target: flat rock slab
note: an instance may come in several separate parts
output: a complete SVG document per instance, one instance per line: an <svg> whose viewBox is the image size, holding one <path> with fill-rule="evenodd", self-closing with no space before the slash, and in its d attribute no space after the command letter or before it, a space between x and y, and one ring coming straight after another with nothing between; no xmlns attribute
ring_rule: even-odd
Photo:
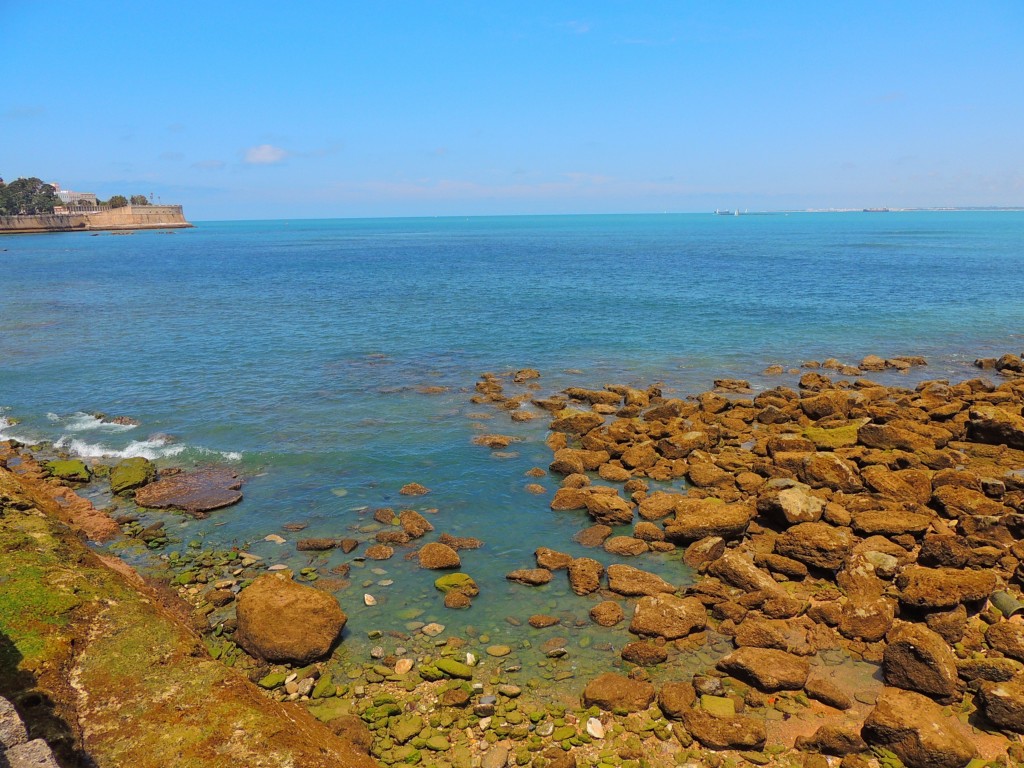
<svg viewBox="0 0 1024 768"><path fill-rule="evenodd" d="M139 506L158 509L173 508L180 509L197 517L205 517L208 512L237 503L243 498L240 489L242 482L234 471L227 469L208 469L195 472L170 476L140 488L136 493L135 500Z"/></svg>

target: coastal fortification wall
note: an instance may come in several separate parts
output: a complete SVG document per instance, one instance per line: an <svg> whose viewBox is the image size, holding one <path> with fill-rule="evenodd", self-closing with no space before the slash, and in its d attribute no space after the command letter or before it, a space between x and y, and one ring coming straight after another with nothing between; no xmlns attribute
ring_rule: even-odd
<svg viewBox="0 0 1024 768"><path fill-rule="evenodd" d="M192 226L184 217L181 205L130 206L87 213L10 216L0 216L0 233L31 233L69 231L119 230L179 228Z"/></svg>

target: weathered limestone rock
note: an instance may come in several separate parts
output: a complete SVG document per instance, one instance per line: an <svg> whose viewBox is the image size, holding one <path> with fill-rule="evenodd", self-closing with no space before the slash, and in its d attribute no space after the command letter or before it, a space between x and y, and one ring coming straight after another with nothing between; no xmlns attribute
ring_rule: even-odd
<svg viewBox="0 0 1024 768"><path fill-rule="evenodd" d="M928 568L917 566L912 566L903 570L895 581L900 591L899 598L902 603L909 606L932 609L949 609L959 604L979 601L988 598L995 589L997 582L995 574L989 571L973 570L960 570L944 568Z"/></svg>
<svg viewBox="0 0 1024 768"><path fill-rule="evenodd" d="M746 531L755 511L747 504L730 504L711 499L684 499L678 502L675 518L665 524L666 538L672 541L692 541L711 536L719 536L727 539L740 536Z"/></svg>
<svg viewBox="0 0 1024 768"><path fill-rule="evenodd" d="M989 720L999 728L1024 734L1024 673L1007 682L983 682L978 690L982 709Z"/></svg>
<svg viewBox="0 0 1024 768"><path fill-rule="evenodd" d="M573 559L571 555L553 550L545 547L540 547L534 552L537 566L551 571L567 569L571 563Z"/></svg>
<svg viewBox="0 0 1024 768"><path fill-rule="evenodd" d="M654 666L665 662L668 657L667 648L648 641L633 641L624 646L620 654L623 660L640 666Z"/></svg>
<svg viewBox="0 0 1024 768"><path fill-rule="evenodd" d="M604 418L598 413L591 411L582 411L568 408L557 412L550 426L553 431L571 434L584 434L604 423Z"/></svg>
<svg viewBox="0 0 1024 768"><path fill-rule="evenodd" d="M670 594L642 597L637 605L629 628L630 632L641 635L662 637L668 640L672 640L684 637L695 631L704 629L707 619L705 606L696 597L680 598Z"/></svg>
<svg viewBox="0 0 1024 768"><path fill-rule="evenodd" d="M978 753L957 719L944 714L940 706L921 694L894 688L885 688L879 696L875 707L865 720L861 733L867 745L891 750L908 768L964 768Z"/></svg>
<svg viewBox="0 0 1024 768"><path fill-rule="evenodd" d="M772 593L779 592L781 588L769 575L755 566L752 560L736 550L729 550L721 557L710 564L708 569L710 573L730 585L748 592L765 591Z"/></svg>
<svg viewBox="0 0 1024 768"><path fill-rule="evenodd" d="M646 709L655 700L655 687L647 682L634 680L619 674L609 672L601 675L588 683L583 693L583 703L584 707L597 706L605 711L616 712L634 712Z"/></svg>
<svg viewBox="0 0 1024 768"><path fill-rule="evenodd" d="M854 699L835 683L832 679L821 674L812 672L803 688L809 697L840 710L848 710L854 706Z"/></svg>
<svg viewBox="0 0 1024 768"><path fill-rule="evenodd" d="M767 491L758 499L757 508L761 514L783 520L790 525L806 522L816 522L821 519L825 506L825 501L812 494L809 486L801 483L794 483L777 491L778 483L786 481L769 481Z"/></svg>
<svg viewBox="0 0 1024 768"><path fill-rule="evenodd" d="M625 596L653 596L663 593L671 594L676 591L676 587L659 576L627 565L613 564L607 568L609 590Z"/></svg>
<svg viewBox="0 0 1024 768"><path fill-rule="evenodd" d="M436 542L432 542L423 546L417 554L420 567L427 569L444 569L459 568L462 563L456 550L447 545Z"/></svg>
<svg viewBox="0 0 1024 768"><path fill-rule="evenodd" d="M765 746L767 735L764 719L740 715L718 716L698 707L684 712L683 722L688 732L706 748L714 750L758 750Z"/></svg>
<svg viewBox="0 0 1024 768"><path fill-rule="evenodd" d="M608 553L620 556L636 557L650 551L650 546L643 540L629 536L613 536L604 541L603 547Z"/></svg>
<svg viewBox="0 0 1024 768"><path fill-rule="evenodd" d="M748 647L742 647L720 660L717 665L719 669L751 682L761 690L769 692L781 690L799 690L806 683L810 668L807 659L780 650Z"/></svg>
<svg viewBox="0 0 1024 768"><path fill-rule="evenodd" d="M158 480L136 490L135 501L139 506L158 509L171 508L180 509L197 517L205 517L208 512L234 504L242 499L242 494L239 490L242 482L234 471L226 469L210 469L187 473L182 473Z"/></svg>
<svg viewBox="0 0 1024 768"><path fill-rule="evenodd" d="M941 700L950 701L958 689L958 674L955 656L950 648L938 634L919 624L900 622L889 633L883 659L883 675L888 685L925 694Z"/></svg>
<svg viewBox="0 0 1024 768"><path fill-rule="evenodd" d="M775 649L802 656L812 656L817 650L813 638L814 624L805 618L798 620L771 619L748 617L737 626L733 639L737 647L754 647Z"/></svg>
<svg viewBox="0 0 1024 768"><path fill-rule="evenodd" d="M135 457L125 459L117 464L111 471L109 479L111 492L117 494L123 494L141 487L146 484L155 481L157 474L156 467L150 460L143 457Z"/></svg>
<svg viewBox="0 0 1024 768"><path fill-rule="evenodd" d="M261 575L248 587L240 592L237 599L237 628L233 640L251 655L262 660L278 663L307 664L326 656L340 636L347 619L335 598L328 593L298 584L281 573Z"/></svg>
<svg viewBox="0 0 1024 768"><path fill-rule="evenodd" d="M434 531L434 526L420 514L413 510L402 510L399 515L400 524L404 532L412 538L419 538L429 532Z"/></svg>
<svg viewBox="0 0 1024 768"><path fill-rule="evenodd" d="M552 572L543 568L535 568L533 569L518 569L511 572L506 575L507 580L531 586L539 586L549 583L553 577Z"/></svg>
<svg viewBox="0 0 1024 768"><path fill-rule="evenodd" d="M77 483L84 483L89 481L91 477L91 472L84 462L78 459L66 459L49 461L44 464L51 476L65 481Z"/></svg>
<svg viewBox="0 0 1024 768"><path fill-rule="evenodd" d="M968 435L972 441L996 445L1004 444L1011 448L1024 449L1024 419L1019 413L1011 413L995 406L975 406L969 410Z"/></svg>
<svg viewBox="0 0 1024 768"><path fill-rule="evenodd" d="M796 525L788 529L776 540L775 551L779 554L802 562L809 566L829 570L838 570L843 564L852 549L854 538L850 529L837 527L821 522L809 522Z"/></svg>
<svg viewBox="0 0 1024 768"><path fill-rule="evenodd" d="M678 503L687 497L680 494L661 491L655 491L640 501L638 509L638 513L641 518L652 521L664 518L675 512Z"/></svg>
<svg viewBox="0 0 1024 768"><path fill-rule="evenodd" d="M1024 624L1007 621L1001 621L990 626L986 632L986 640L992 648L1013 659L1024 662Z"/></svg>
<svg viewBox="0 0 1024 768"><path fill-rule="evenodd" d="M813 453L805 459L800 474L803 480L813 488L828 488L846 493L856 493L861 490L863 486L854 466L833 453L825 452Z"/></svg>
<svg viewBox="0 0 1024 768"><path fill-rule="evenodd" d="M612 526L630 524L633 520L633 509L632 505L616 493L595 493L592 488L585 500L585 506L588 512L597 522Z"/></svg>
<svg viewBox="0 0 1024 768"><path fill-rule="evenodd" d="M600 588L600 578L604 571L604 566L599 562L590 558L576 558L570 565L568 569L568 575L570 587L574 593L581 596L595 592Z"/></svg>
<svg viewBox="0 0 1024 768"><path fill-rule="evenodd" d="M592 621L600 626L607 627L613 626L624 620L624 614L623 610L619 604L613 601L603 601L592 608L589 614Z"/></svg>
<svg viewBox="0 0 1024 768"><path fill-rule="evenodd" d="M860 734L859 725L852 724L825 724L819 727L812 735L804 737L798 737L796 741L797 749L842 757L846 755L859 753L867 750L867 746Z"/></svg>

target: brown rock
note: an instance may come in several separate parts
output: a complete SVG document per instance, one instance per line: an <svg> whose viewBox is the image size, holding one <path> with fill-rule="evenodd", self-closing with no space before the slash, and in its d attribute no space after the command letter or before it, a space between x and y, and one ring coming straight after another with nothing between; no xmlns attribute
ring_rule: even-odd
<svg viewBox="0 0 1024 768"><path fill-rule="evenodd" d="M610 526L601 524L596 524L580 531L573 537L576 542L586 547L597 547L602 545L603 541L611 535L613 530Z"/></svg>
<svg viewBox="0 0 1024 768"><path fill-rule="evenodd" d="M835 527L823 522L811 522L796 525L788 529L776 540L775 549L777 553L804 563L809 566L828 570L838 570L843 564L852 549L854 538L850 529Z"/></svg>
<svg viewBox="0 0 1024 768"><path fill-rule="evenodd" d="M797 690L802 688L807 680L810 668L807 659L778 650L749 647L742 647L718 661L717 668L750 682L763 691L770 692L781 690Z"/></svg>
<svg viewBox="0 0 1024 768"><path fill-rule="evenodd" d="M950 609L961 603L975 602L988 598L994 590L997 582L995 574L987 571L969 570L959 570L944 568L928 568L917 566L910 566L902 571L895 581L900 590L899 601L905 605L922 608L937 609Z"/></svg>
<svg viewBox="0 0 1024 768"><path fill-rule="evenodd" d="M722 557L726 549L726 544L723 538L715 536L701 539L690 544L686 549L683 556L683 562L692 569L699 569L703 566Z"/></svg>
<svg viewBox="0 0 1024 768"><path fill-rule="evenodd" d="M234 641L255 658L274 663L307 664L326 656L340 636L347 619L335 598L328 593L297 584L288 577L276 573L261 575L248 587L239 593L237 599L237 628L233 637Z"/></svg>
<svg viewBox="0 0 1024 768"><path fill-rule="evenodd" d="M808 696L827 705L844 711L853 707L854 703L853 698L840 688L834 680L819 673L812 673L805 684L804 689Z"/></svg>
<svg viewBox="0 0 1024 768"><path fill-rule="evenodd" d="M986 716L993 724L1002 729L1019 733L1024 733L1024 673L1007 682L985 682L980 685L979 692L981 707Z"/></svg>
<svg viewBox="0 0 1024 768"><path fill-rule="evenodd" d="M645 442L638 444L632 445L624 451L621 456L621 460L624 466L631 469L647 469L655 465L661 457L655 449L654 444L650 442Z"/></svg>
<svg viewBox="0 0 1024 768"><path fill-rule="evenodd" d="M605 540L603 547L608 553L620 556L637 556L648 552L650 548L646 542L640 539L628 536L614 536Z"/></svg>
<svg viewBox="0 0 1024 768"><path fill-rule="evenodd" d="M664 531L654 523L646 521L640 521L634 526L633 535L636 538L648 542L663 542L665 539Z"/></svg>
<svg viewBox="0 0 1024 768"><path fill-rule="evenodd" d="M442 533L437 542L457 551L467 549L477 549L483 546L483 542L479 539L472 537L456 537L446 533Z"/></svg>
<svg viewBox="0 0 1024 768"><path fill-rule="evenodd" d="M209 469L186 473L182 473L163 478L138 489L135 495L135 502L138 506L157 509L172 508L180 509L196 517L206 517L208 512L237 503L243 498L239 489L242 483L235 472L225 469Z"/></svg>
<svg viewBox="0 0 1024 768"><path fill-rule="evenodd" d="M606 451L591 451L579 449L564 448L556 451L549 469L554 472L565 475L597 470L603 464L610 460L610 454Z"/></svg>
<svg viewBox="0 0 1024 768"><path fill-rule="evenodd" d="M394 554L394 550L392 547L382 544L374 544L367 548L365 552L366 557L375 560L386 560L391 558Z"/></svg>
<svg viewBox="0 0 1024 768"><path fill-rule="evenodd" d="M338 540L330 538L309 538L297 540L296 547L298 551L324 551L336 548L339 544Z"/></svg>
<svg viewBox="0 0 1024 768"><path fill-rule="evenodd" d="M976 442L998 445L1005 445L1011 448L1024 449L1024 418L1018 413L1013 413L994 406L975 406L970 409L969 414L970 419L967 425L969 439Z"/></svg>
<svg viewBox="0 0 1024 768"><path fill-rule="evenodd" d="M692 431L673 435L658 441L658 449L663 457L670 459L685 459L695 450L707 450L710 446L710 439L707 433L700 431Z"/></svg>
<svg viewBox="0 0 1024 768"><path fill-rule="evenodd" d="M461 561L457 552L449 546L438 542L425 544L418 552L418 560L420 567L428 569L448 569L460 567Z"/></svg>
<svg viewBox="0 0 1024 768"><path fill-rule="evenodd" d="M736 647L754 647L775 649L802 656L810 656L817 652L813 637L814 625L806 619L798 620L769 619L748 617L737 626L733 639Z"/></svg>
<svg viewBox="0 0 1024 768"><path fill-rule="evenodd" d="M828 488L846 493L856 493L862 489L862 484L853 465L833 453L823 452L811 454L804 460L801 475L802 479L813 488Z"/></svg>
<svg viewBox="0 0 1024 768"><path fill-rule="evenodd" d="M592 621L600 626L609 627L616 625L624 619L624 613L620 605L613 601L603 601L592 608L589 615Z"/></svg>
<svg viewBox="0 0 1024 768"><path fill-rule="evenodd" d="M434 530L434 526L420 514L413 510L402 510L399 515L400 524L404 532L413 538L419 538L426 534Z"/></svg>
<svg viewBox="0 0 1024 768"><path fill-rule="evenodd" d="M445 594L444 601L445 607L451 609L461 609L470 607L472 601L470 595L463 591L459 590L451 590Z"/></svg>
<svg viewBox="0 0 1024 768"><path fill-rule="evenodd" d="M756 554L754 561L757 566L766 568L773 573L777 573L792 579L804 579L808 574L808 570L805 564L787 557L781 555L771 554Z"/></svg>
<svg viewBox="0 0 1024 768"><path fill-rule="evenodd" d="M568 568L573 559L571 555L553 550L545 547L539 547L534 553L536 561L538 567L546 569L550 571L560 570Z"/></svg>
<svg viewBox="0 0 1024 768"><path fill-rule="evenodd" d="M633 520L633 506L616 493L596 493L592 491L587 496L585 504L587 511L597 522L612 526L631 524Z"/></svg>
<svg viewBox="0 0 1024 768"><path fill-rule="evenodd" d="M658 701L659 707L667 718L680 720L688 710L692 708L696 701L696 693L693 685L688 682L668 682L663 685L658 695Z"/></svg>
<svg viewBox="0 0 1024 768"><path fill-rule="evenodd" d="M826 505L824 500L812 494L809 486L791 481L782 481L776 480L768 483L757 503L757 509L762 514L785 522L790 525L806 522L817 522L821 518Z"/></svg>
<svg viewBox="0 0 1024 768"><path fill-rule="evenodd" d="M636 712L646 709L655 699L655 689L652 684L628 678L618 674L609 672L601 675L588 683L583 694L583 707L596 706L603 710L613 712Z"/></svg>
<svg viewBox="0 0 1024 768"><path fill-rule="evenodd" d="M688 732L706 748L714 750L759 750L765 746L767 735L764 719L738 715L724 717L718 717L698 707L683 712L683 722Z"/></svg>
<svg viewBox="0 0 1024 768"><path fill-rule="evenodd" d="M798 737L796 741L796 749L837 756L841 757L866 751L867 746L860 734L860 727L855 724L823 724L812 735L804 737Z"/></svg>
<svg viewBox="0 0 1024 768"><path fill-rule="evenodd" d="M661 491L656 491L640 501L638 509L639 516L645 520L659 520L675 512L678 503L686 497L680 494Z"/></svg>
<svg viewBox="0 0 1024 768"><path fill-rule="evenodd" d="M936 488L932 497L933 504L946 516L952 518L958 518L964 515L991 516L1000 516L1008 512L1007 508L976 490L961 486L949 484Z"/></svg>
<svg viewBox="0 0 1024 768"><path fill-rule="evenodd" d="M552 431L577 435L586 433L604 423L604 418L599 414L592 411L581 411L573 409L564 409L554 413L555 417L550 426Z"/></svg>
<svg viewBox="0 0 1024 768"><path fill-rule="evenodd" d="M408 483L401 488L399 492L401 495L412 496L417 496L424 495L430 492L431 490L422 485L414 482L415 483Z"/></svg>
<svg viewBox="0 0 1024 768"><path fill-rule="evenodd" d="M629 627L630 632L641 635L662 637L668 640L672 640L684 637L695 631L703 630L707 621L706 609L701 601L695 597L680 598L670 594L662 594L655 596L645 596L639 600Z"/></svg>
<svg viewBox="0 0 1024 768"><path fill-rule="evenodd" d="M666 523L666 538L672 541L693 541L711 536L730 538L740 536L746 531L755 511L747 504L730 504L711 499L684 499L679 502L674 519Z"/></svg>
<svg viewBox="0 0 1024 768"><path fill-rule="evenodd" d="M883 658L883 671L885 682L890 686L919 692L941 700L949 701L958 690L958 675L955 657L947 644L938 634L919 624L900 622L889 632Z"/></svg>
<svg viewBox="0 0 1024 768"><path fill-rule="evenodd" d="M550 503L550 508L555 511L564 511L580 509L585 509L590 495L589 489L583 488L563 487L556 490L551 502Z"/></svg>
<svg viewBox="0 0 1024 768"><path fill-rule="evenodd" d="M569 565L568 572L570 587L574 593L581 596L595 592L600 588L600 578L604 571L604 566L597 561L590 558L577 558Z"/></svg>
<svg viewBox="0 0 1024 768"><path fill-rule="evenodd" d="M676 592L676 587L659 576L627 565L613 564L607 568L609 590L625 596L653 596L663 593L670 594Z"/></svg>
<svg viewBox="0 0 1024 768"><path fill-rule="evenodd" d="M921 694L894 688L885 688L879 696L875 707L866 719L861 734L867 745L891 750L908 768L963 768L978 754L969 736L955 718L946 716L939 705Z"/></svg>
<svg viewBox="0 0 1024 768"><path fill-rule="evenodd" d="M536 568L532 569L518 569L511 572L506 575L507 580L531 586L537 586L549 583L552 579L552 575L551 571L541 568Z"/></svg>
<svg viewBox="0 0 1024 768"><path fill-rule="evenodd" d="M557 625L561 622L557 617L548 615L536 614L529 617L528 622L532 627L540 629Z"/></svg>
<svg viewBox="0 0 1024 768"><path fill-rule="evenodd" d="M764 591L770 594L778 592L780 588L775 580L754 565L753 561L737 550L728 550L724 555L710 564L707 571L730 585L748 592Z"/></svg>
<svg viewBox="0 0 1024 768"><path fill-rule="evenodd" d="M636 641L625 644L620 655L623 660L641 666L653 666L667 661L668 655L666 648L647 641Z"/></svg>
<svg viewBox="0 0 1024 768"><path fill-rule="evenodd" d="M909 533L919 535L929 528L934 517L932 514L911 512L893 509L859 511L852 515L851 526L856 532L864 536L878 535L891 536Z"/></svg>
<svg viewBox="0 0 1024 768"><path fill-rule="evenodd" d="M985 636L989 646L1010 658L1024 662L1024 624L1014 621L1001 621L989 626Z"/></svg>

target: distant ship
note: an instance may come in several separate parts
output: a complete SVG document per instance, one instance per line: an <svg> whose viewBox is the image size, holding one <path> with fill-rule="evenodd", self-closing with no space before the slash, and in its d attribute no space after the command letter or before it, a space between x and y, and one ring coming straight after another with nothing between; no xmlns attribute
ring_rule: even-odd
<svg viewBox="0 0 1024 768"><path fill-rule="evenodd" d="M730 216L741 216L739 209L737 209L734 211L727 209L723 210L717 209L715 211L715 215Z"/></svg>
<svg viewBox="0 0 1024 768"><path fill-rule="evenodd" d="M863 212L890 212L890 208L882 207L880 208L867 208L863 209Z"/></svg>

